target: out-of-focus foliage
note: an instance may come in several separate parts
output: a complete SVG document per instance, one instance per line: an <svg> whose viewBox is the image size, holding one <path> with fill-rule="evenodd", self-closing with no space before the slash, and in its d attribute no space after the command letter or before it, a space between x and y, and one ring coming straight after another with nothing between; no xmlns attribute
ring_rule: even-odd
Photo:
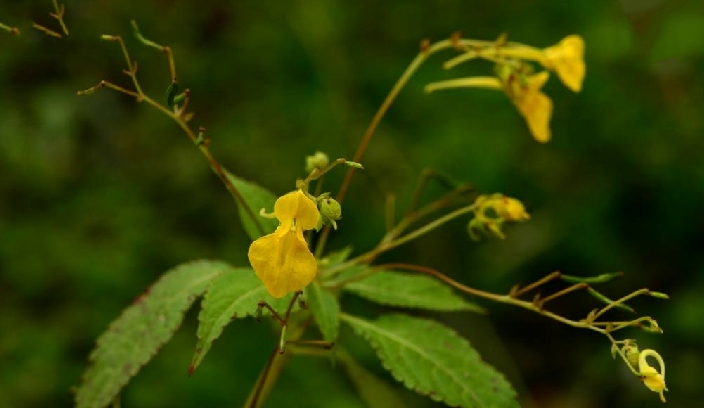
<svg viewBox="0 0 704 408"><path fill-rule="evenodd" d="M217 257L244 266L249 239L240 225L233 201L187 138L167 118L125 96L105 91L79 98L74 93L107 78L128 87L119 47L99 40L99 34L123 34L140 68L139 76L148 94L162 96L170 80L164 57L131 39L129 19L137 19L145 35L173 47L181 86L191 88L196 123L208 126L212 150L232 172L281 194L292 189L294 178L303 174L304 157L320 149L333 157L350 156L380 101L416 52L420 38L441 39L460 29L470 37L491 39L506 31L510 39L545 47L568 34L577 33L585 38L587 74L582 92L575 95L554 81L545 87L555 105L550 144L536 145L513 107L498 93L464 90L424 95L424 83L459 75L441 71L441 56L425 64L383 121L347 198L337 234L347 234L357 249L371 248L383 232L384 196L393 192L401 209L422 167L431 166L488 192L501 191L526 202L532 221L513 227L506 240L471 243L461 221L383 257L430 265L474 286L500 291L558 269L566 273L588 275L623 270L626 277L610 286L615 294L644 286L670 294L670 302L634 301L640 314L656 316L666 335L635 335L643 347L658 349L667 362L668 402L674 406L697 406L704 397L700 382L704 375L704 259L700 253L704 235L704 115L704 13L698 1L633 0L576 2L552 1L333 2L318 0L286 2L143 2L131 1L67 2L66 21L72 35L59 41L31 29L28 18L50 24L51 2L7 2L0 11L0 22L21 27L20 37L0 32L0 369L0 401L7 406L68 406L96 336L161 273L186 260ZM469 338L485 360L507 374L526 407L661 406L611 355L604 339L518 310L483 303L490 311L488 318L459 314L441 318ZM226 406L244 400L271 348L261 344L270 329L246 319L231 324L193 377L186 376L196 339L197 316L191 312L174 338L126 389L124 406ZM310 407L349 407L363 404L354 387L326 359L293 359L268 401L268 406L291 406L292 397ZM361 343L349 351L380 377L388 379L371 349ZM558 305L577 316L593 302L586 294ZM433 404L394 383L411 407ZM489 67L480 64L455 68L471 75ZM341 300L349 308L363 308L352 295ZM332 234L331 248L343 245Z"/></svg>

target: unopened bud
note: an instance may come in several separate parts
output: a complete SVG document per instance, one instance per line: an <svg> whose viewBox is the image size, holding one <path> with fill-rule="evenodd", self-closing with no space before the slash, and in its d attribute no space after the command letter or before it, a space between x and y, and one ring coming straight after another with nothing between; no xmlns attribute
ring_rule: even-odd
<svg viewBox="0 0 704 408"><path fill-rule="evenodd" d="M315 169L323 169L330 164L329 157L323 152L318 151L313 155L306 157L306 165L305 169L307 173L311 173Z"/></svg>
<svg viewBox="0 0 704 408"><path fill-rule="evenodd" d="M524 205L517 199L503 196L499 201L498 199L498 203L495 207L498 214L508 221L524 221L530 219L530 215L526 211Z"/></svg>
<svg viewBox="0 0 704 408"><path fill-rule="evenodd" d="M341 205L334 199L328 196L320 200L319 205L320 212L323 223L332 225L335 230L337 228L336 223L337 220L341 219Z"/></svg>
<svg viewBox="0 0 704 408"><path fill-rule="evenodd" d="M634 368L638 367L640 351L635 343L627 343L622 349L630 365Z"/></svg>

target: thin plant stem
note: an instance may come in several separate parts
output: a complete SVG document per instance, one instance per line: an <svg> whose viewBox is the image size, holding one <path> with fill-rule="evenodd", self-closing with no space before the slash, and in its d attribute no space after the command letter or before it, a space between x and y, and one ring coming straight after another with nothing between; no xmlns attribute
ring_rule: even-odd
<svg viewBox="0 0 704 408"><path fill-rule="evenodd" d="M334 277L345 269L354 265L367 264L371 263L374 259L382 253L391 248L386 246L406 230L411 225L420 219L434 212L446 207L459 195L472 188L467 185L462 185L454 191L445 195L416 211L406 215L393 229L385 234L380 243L375 249L339 264L332 268L326 270L326 278L330 279Z"/></svg>
<svg viewBox="0 0 704 408"><path fill-rule="evenodd" d="M268 303L264 301L260 301L258 304L259 311L263 308L266 308L270 312L272 316L277 322L283 326L286 324L284 320L279 315ZM259 312L258 310L258 314L259 316Z"/></svg>
<svg viewBox="0 0 704 408"><path fill-rule="evenodd" d="M613 308L618 304L622 304L626 301L635 297L649 293L649 289L640 289L615 301L604 307L594 314L591 320L595 320L609 310Z"/></svg>
<svg viewBox="0 0 704 408"><path fill-rule="evenodd" d="M189 138L198 148L210 165L211 168L221 180L235 200L245 211L245 212L254 224L261 235L265 235L266 231L260 221L258 217L232 182L222 166L211 153L206 143L199 143L197 136L188 124L182 111L175 112L168 109L144 94L136 77L136 64L133 64L130 58L126 47L121 37L117 36L104 36L104 38L119 42L128 67L127 73L132 79L137 92L130 91L104 80L97 85L84 91L79 91L77 95L85 95L90 94L99 88L107 87L134 97L140 102L145 102L163 113L175 121Z"/></svg>
<svg viewBox="0 0 704 408"><path fill-rule="evenodd" d="M516 291L511 293L511 296L518 297L543 285L548 282L560 277L561 273L557 271L555 271L536 281Z"/></svg>
<svg viewBox="0 0 704 408"><path fill-rule="evenodd" d="M42 25L35 22L34 21L32 27L40 31L41 31L50 36L61 39L62 35L59 33Z"/></svg>
<svg viewBox="0 0 704 408"><path fill-rule="evenodd" d="M172 49L168 46L163 46L155 42L144 37L141 32L135 20L131 20L130 22L133 29L133 33L140 42L146 46L151 47L163 52L167 55L167 58L169 66L170 75L174 84L177 80L176 69Z"/></svg>
<svg viewBox="0 0 704 408"><path fill-rule="evenodd" d="M353 157L353 161L360 162L379 124L391 105L413 75L418 69L430 56L436 52L453 47L453 40L447 39L435 43L427 47L422 46L420 51L399 78L377 111L369 125ZM351 166L347 171L335 200L342 204L356 169ZM330 226L325 226L316 247L316 254L322 254L330 232Z"/></svg>
<svg viewBox="0 0 704 408"><path fill-rule="evenodd" d="M16 27L13 27L0 23L0 29L2 29L8 32L13 35L18 35L20 34L20 30Z"/></svg>
<svg viewBox="0 0 704 408"><path fill-rule="evenodd" d="M390 193L386 195L385 206L385 230L387 234L394 228L396 215L395 212L396 202L396 198L394 194Z"/></svg>
<svg viewBox="0 0 704 408"><path fill-rule="evenodd" d="M424 192L427 185L430 179L436 173L431 169L426 168L422 171L415 189L412 196L411 204L407 211L407 214L410 214L418 208L423 191Z"/></svg>
<svg viewBox="0 0 704 408"><path fill-rule="evenodd" d="M578 283L554 293L546 297L539 299L539 306L542 307L546 303L557 298L578 290L582 290L587 288L589 286L585 283Z"/></svg>
<svg viewBox="0 0 704 408"><path fill-rule="evenodd" d="M262 391L269 375L274 365L274 363L277 359L284 358L279 353L278 344L272 351L268 360L267 361L258 378L252 393L246 402L245 406L251 408L257 408L259 405L259 399L262 394Z"/></svg>
<svg viewBox="0 0 704 408"><path fill-rule="evenodd" d="M411 204L406 213L407 215L413 213L418 207L423 194L428 185L431 180L436 180L447 187L452 190L456 190L458 189L457 185L458 183L452 180L447 176L431 168L425 168L421 173L417 184L412 195Z"/></svg>
<svg viewBox="0 0 704 408"><path fill-rule="evenodd" d="M65 7L63 4L59 6L57 0L52 0L55 9L55 13L50 13L50 16L54 17L59 23L61 27L64 34L68 36L69 32L65 23L63 20L63 18L65 11Z"/></svg>
<svg viewBox="0 0 704 408"><path fill-rule="evenodd" d="M281 373L283 369L290 359L291 353L281 354L280 351L279 342L277 342L270 356L262 370L255 385L246 401L244 407L251 408L258 408L260 403ZM294 342L302 336L309 325L311 320L309 318L301 324L297 325L297 329L290 333ZM302 292L299 291L294 294L285 314L284 320L286 325L288 325L291 311L297 298ZM295 323L291 326L296 326Z"/></svg>
<svg viewBox="0 0 704 408"><path fill-rule="evenodd" d="M532 302L519 299L506 295L501 295L484 291L467 286L456 281L436 270L431 268L415 265L396 263L382 265L387 269L392 269L411 270L427 274L447 284L464 293L502 303L510 304L516 306L533 311L544 316L573 327L588 329L604 334L607 330L592 325L584 321L577 321L569 319L538 307Z"/></svg>
<svg viewBox="0 0 704 408"><path fill-rule="evenodd" d="M472 204L473 205L466 206L451 212L430 222L427 224L397 239L393 240L381 245L379 248L384 252L408 242L417 238L460 216L468 213L474 211L476 205Z"/></svg>

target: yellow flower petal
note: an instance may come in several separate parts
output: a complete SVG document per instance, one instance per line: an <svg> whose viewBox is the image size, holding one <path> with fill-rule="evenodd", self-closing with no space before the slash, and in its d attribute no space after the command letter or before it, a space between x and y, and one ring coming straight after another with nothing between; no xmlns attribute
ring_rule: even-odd
<svg viewBox="0 0 704 408"><path fill-rule="evenodd" d="M553 107L552 100L539 90L544 85L550 75L545 71L528 78L528 84L519 91L513 95L513 101L519 111L526 121L533 137L539 142L544 143L550 140L551 135L549 125Z"/></svg>
<svg viewBox="0 0 704 408"><path fill-rule="evenodd" d="M527 94L521 101L516 104L520 113L524 117L535 140L544 144L551 139L551 134L549 124L552 112L552 102L546 95L541 92Z"/></svg>
<svg viewBox="0 0 704 408"><path fill-rule="evenodd" d="M510 221L524 221L530 219L530 215L526 211L524 206L522 202L514 198L509 197L501 196L499 203L496 207L497 211L505 220Z"/></svg>
<svg viewBox="0 0 704 408"><path fill-rule="evenodd" d="M309 230L315 228L319 217L319 213L316 204L300 190L289 193L281 197L275 202L274 211L276 218L283 222L296 218L296 227L305 230Z"/></svg>
<svg viewBox="0 0 704 408"><path fill-rule="evenodd" d="M249 248L248 255L251 265L269 293L275 298L280 298L291 292L300 290L307 286L315 278L317 271L317 264L314 256L309 250L303 235L303 229L299 228L294 232L291 228L293 220L282 223L275 232L255 240Z"/></svg>
<svg viewBox="0 0 704 408"><path fill-rule="evenodd" d="M571 35L566 37L556 45L546 48L544 51L545 58L541 61L542 65L551 70L555 71L563 83L574 92L579 92L581 89L586 70L584 59L584 40L578 35Z"/></svg>

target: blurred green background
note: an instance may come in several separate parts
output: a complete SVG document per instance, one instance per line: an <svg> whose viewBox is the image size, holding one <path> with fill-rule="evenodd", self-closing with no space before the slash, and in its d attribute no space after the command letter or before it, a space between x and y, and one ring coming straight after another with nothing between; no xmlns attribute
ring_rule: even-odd
<svg viewBox="0 0 704 408"><path fill-rule="evenodd" d="M78 385L95 337L165 269L195 258L219 258L245 266L247 241L230 197L197 151L172 121L145 105L110 90L79 98L74 94L104 78L129 87L118 46L98 39L100 34L119 34L127 38L144 90L159 99L170 81L164 56L140 45L130 36L129 19L137 19L145 36L173 47L180 83L193 91L194 124L208 126L214 153L229 170L283 194L302 173L304 156L321 149L333 157L351 157L369 120L424 38L441 39L460 29L467 38L493 39L505 30L513 40L544 48L575 32L586 41L587 75L582 93L572 94L553 77L544 89L554 100L553 141L543 146L532 140L521 117L501 93L458 89L425 96L422 88L429 81L490 72L490 65L477 63L445 72L440 65L452 52L430 59L406 88L381 125L345 203L340 230L331 236L330 249L352 244L357 252L370 249L382 235L385 194L394 193L402 210L420 171L429 166L475 184L483 192L500 192L522 198L534 219L510 229L506 241L470 242L462 220L396 250L383 259L430 265L476 287L503 293L514 283L526 283L557 269L578 276L625 270L626 276L602 289L613 298L644 286L671 294L671 301L643 298L631 302L640 314L656 317L666 334L622 333L661 353L667 363L668 403L676 407L699 406L704 398L704 210L704 75L704 7L701 1L632 0L575 2L557 1L302 1L67 1L66 21L72 35L60 41L30 29L32 19L54 28L50 2L6 2L0 10L0 21L24 30L17 38L0 31L0 402L1 407L55 407L72 405L71 387ZM508 375L525 407L657 407L662 403L611 357L605 337L574 329L515 308L480 302L491 310L487 318L457 314L436 316L468 337L488 361ZM193 378L186 375L195 343L196 313L192 310L172 341L134 379L122 395L125 407L238 406L245 399L275 339L266 326L242 320L227 328ZM352 384L326 360L299 358L288 367L266 406L361 407ZM576 319L597 305L585 294L577 294L552 305ZM346 331L342 332L364 364L391 382L370 349ZM398 385L409 406L435 406ZM342 305L377 314L349 295ZM335 172L327 185L334 191L343 172Z"/></svg>

